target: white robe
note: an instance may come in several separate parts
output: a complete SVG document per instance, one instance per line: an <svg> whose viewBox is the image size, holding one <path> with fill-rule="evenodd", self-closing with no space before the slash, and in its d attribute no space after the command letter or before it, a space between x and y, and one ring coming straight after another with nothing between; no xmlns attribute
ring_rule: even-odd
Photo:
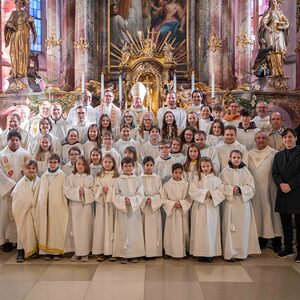
<svg viewBox="0 0 300 300"><path fill-rule="evenodd" d="M112 202L115 196L115 188L116 178L113 178L113 171L105 171L104 177L97 176L95 179L94 189L96 205L96 208L94 220L94 230L92 252L94 255L98 255L102 254L107 255L112 255L113 251L114 233L114 225L115 209ZM108 187L108 193L103 193L103 187Z"/></svg>
<svg viewBox="0 0 300 300"><path fill-rule="evenodd" d="M237 140L238 142L246 147L247 151L249 151L254 148L255 143L254 141L256 132L260 131L260 129L259 128L245 129L238 127L237 130Z"/></svg>
<svg viewBox="0 0 300 300"><path fill-rule="evenodd" d="M197 173L198 175L198 171L196 167L196 162L190 162L189 170L188 172L184 171L183 176L184 179L189 183L191 183L194 177L196 176L198 179Z"/></svg>
<svg viewBox="0 0 300 300"><path fill-rule="evenodd" d="M0 153L0 165L5 175L11 180L16 183L21 179L23 175L24 164L30 159L30 155L26 150L21 147L15 151L10 150L9 146L6 146ZM2 228L0 236L0 244L5 242L7 240L13 243L17 243L17 230L15 221L12 212L12 198L10 193L6 193L2 198L0 205L0 218L0 228ZM9 176L10 172L13 176Z"/></svg>
<svg viewBox="0 0 300 300"><path fill-rule="evenodd" d="M164 232L164 245L165 253L170 256L177 258L185 257L188 251L189 247L189 210L191 206L191 202L188 198L188 188L189 184L183 179L179 181L175 181L172 177L168 182L164 184L163 189L163 200L164 202L163 207L166 213L166 218ZM178 200L182 207L180 208L175 208L175 204Z"/></svg>
<svg viewBox="0 0 300 300"><path fill-rule="evenodd" d="M206 175L201 172L201 180L196 176L194 177L192 182L189 187L189 193L190 199L194 201L192 206L191 221L190 250L190 255L197 256L210 257L222 255L221 242L221 233L220 226L221 228L219 205L225 199L223 185L220 179L212 173ZM207 197L207 192L210 192L211 198Z"/></svg>
<svg viewBox="0 0 300 300"><path fill-rule="evenodd" d="M261 253L259 245L255 221L251 201L254 196L255 192L254 178L246 167L239 169L234 169L227 166L221 172L220 177L224 184L225 201L223 202L222 213L222 234L223 254L225 259L228 260L233 258L244 259L250 254L259 254ZM241 194L233 194L233 186L237 186L241 189Z"/></svg>
<svg viewBox="0 0 300 300"><path fill-rule="evenodd" d="M32 138L28 147L28 151L33 157L35 154L38 150L39 149L41 140L43 136L41 133L38 133L37 135ZM61 143L59 139L51 133L50 133L52 148L53 148L53 152L61 156Z"/></svg>
<svg viewBox="0 0 300 300"><path fill-rule="evenodd" d="M35 194L36 211L34 220L38 243L40 251L40 254L63 254L64 252L69 214L67 200L64 195L64 187L66 175L59 169L55 173L51 173L48 171L43 174L40 180L37 192Z"/></svg>
<svg viewBox="0 0 300 300"><path fill-rule="evenodd" d="M4 244L7 240L12 241L13 237L15 243L16 241L15 233L13 236L11 235L9 223L12 218L12 214L9 214L9 203L10 205L9 197L10 193L14 186L15 186L16 182L7 176L6 175L0 167L0 186L1 184L0 193L0 245Z"/></svg>
<svg viewBox="0 0 300 300"><path fill-rule="evenodd" d="M243 155L242 160L247 166L248 162L248 153L245 146L240 144L238 141L236 141L231 144L228 144L224 142L219 143L215 148L215 149L217 152L219 158L220 164L220 168L221 170L228 165L228 162L230 158L230 152L233 150L239 150L241 151Z"/></svg>
<svg viewBox="0 0 300 300"><path fill-rule="evenodd" d="M186 156L184 155L180 152L178 153L171 153L172 158L176 161L173 163L181 163L183 166L186 160Z"/></svg>
<svg viewBox="0 0 300 300"><path fill-rule="evenodd" d="M174 108L174 109L166 107L162 107L160 108L159 108L157 116L158 124L159 127L162 128L163 121L163 117L164 115L167 111L171 111L173 114L175 118L176 122L178 128L184 129L186 126L186 116L187 118L186 112L185 110L179 107Z"/></svg>
<svg viewBox="0 0 300 300"><path fill-rule="evenodd" d="M83 146L83 150L85 159L89 162L90 161L91 153L94 148L98 148L97 142L88 140Z"/></svg>
<svg viewBox="0 0 300 300"><path fill-rule="evenodd" d="M66 164L69 160L69 156L68 153L70 149L70 148L74 147L78 147L80 150L82 155L83 153L83 146L82 144L78 142L79 143L72 144L74 145L68 144L66 144L62 145L62 154L61 156L62 160L62 164Z"/></svg>
<svg viewBox="0 0 300 300"><path fill-rule="evenodd" d="M93 106L89 105L88 105L86 106L85 106L87 110L87 114L86 114L88 122L97 124L100 116L99 113ZM66 119L66 122L70 124L74 123L74 119L75 121L77 120L76 109L79 104L79 103L77 104L71 108Z"/></svg>
<svg viewBox="0 0 300 300"><path fill-rule="evenodd" d="M25 254L25 258L30 256L37 252L38 248L37 240L34 225L34 218L35 212L34 205L34 193L36 192L39 181L38 177L31 181L25 176L17 183L12 193L12 212L16 222L18 238L18 249L24 249Z"/></svg>
<svg viewBox="0 0 300 300"><path fill-rule="evenodd" d="M73 123L72 122L71 128L73 128L77 130L79 134L78 139L81 144L84 144L88 139L88 129L91 124L90 122L86 121L82 123L77 122Z"/></svg>
<svg viewBox="0 0 300 300"><path fill-rule="evenodd" d="M51 123L52 121L52 126L51 133L58 138L61 143L67 135L67 133L70 127L66 120L62 117L61 117L57 120L55 120L50 117Z"/></svg>
<svg viewBox="0 0 300 300"><path fill-rule="evenodd" d="M258 116L254 117L252 121L255 122L256 125L261 131L268 132L272 129L272 127L270 123L270 116L268 115L262 118Z"/></svg>
<svg viewBox="0 0 300 300"><path fill-rule="evenodd" d="M222 136L217 136L209 134L206 139L206 143L208 146L212 146L214 147L219 144L219 143L224 141L224 136L220 135Z"/></svg>
<svg viewBox="0 0 300 300"><path fill-rule="evenodd" d="M118 151L114 148L113 148L110 150L106 150L103 148L101 149L102 155L102 160L103 158L106 154L108 154L112 155L115 160L118 170L119 169L121 165L121 158L122 160L121 156Z"/></svg>
<svg viewBox="0 0 300 300"><path fill-rule="evenodd" d="M159 175L163 183L163 184L169 180L172 176L172 165L178 162L173 158L175 157L170 156L170 158L166 160L159 157L155 160L154 171L157 175Z"/></svg>
<svg viewBox="0 0 300 300"><path fill-rule="evenodd" d="M201 157L203 157L205 156L210 158L212 162L214 169L216 175L219 175L220 171L220 162L218 154L215 147L211 147L211 146L209 147L205 147L205 148L200 150Z"/></svg>
<svg viewBox="0 0 300 300"><path fill-rule="evenodd" d="M85 256L89 254L91 250L92 246L93 226L93 204L94 200L93 185L94 178L90 175L84 174L77 174L71 174L66 178L65 185L65 196L69 201L71 224L71 231L70 233L73 238L74 244L74 251L76 256ZM80 187L84 187L84 196L80 196L79 191Z"/></svg>
<svg viewBox="0 0 300 300"><path fill-rule="evenodd" d="M159 143L158 145L154 145L149 141L148 141L142 145L141 148L142 158L146 157L147 156L151 156L155 160L160 156Z"/></svg>
<svg viewBox="0 0 300 300"><path fill-rule="evenodd" d="M18 131L21 135L21 144L22 148L27 149L30 144L32 137L29 133L21 128L20 127ZM4 149L7 145L8 144L7 140L7 136L9 132L9 129L5 129L0 135L0 150Z"/></svg>
<svg viewBox="0 0 300 300"><path fill-rule="evenodd" d="M153 173L152 175L148 175L144 174L141 176L144 188L144 198L141 207L143 214L144 232L146 257L157 257L162 256L162 223L161 212L160 208L163 204L161 194L162 182L159 176ZM150 205L146 204L146 200L149 198L152 200Z"/></svg>
<svg viewBox="0 0 300 300"><path fill-rule="evenodd" d="M278 151L268 146L264 150L259 150L255 148L249 151L249 169L255 180L256 194L252 200L252 204L257 228L258 236L265 238L273 238L277 236L282 236L282 231L280 217L279 213L275 212L275 204L277 193L277 188L272 177L272 166L275 155Z"/></svg>
<svg viewBox="0 0 300 300"><path fill-rule="evenodd" d="M114 236L115 238L113 248L113 256L116 257L131 258L144 256L145 254L142 219L140 207L143 200L144 194L142 182L140 178L134 175L130 176L125 175L121 175L116 181L115 191L116 195L113 199L113 203L116 209L115 222L115 232ZM130 206L125 205L125 197L129 198L131 202Z"/></svg>
<svg viewBox="0 0 300 300"><path fill-rule="evenodd" d="M92 162L90 165L91 176L92 174L93 178L95 178L99 172L100 172L102 168L101 164L97 165L94 165Z"/></svg>
<svg viewBox="0 0 300 300"><path fill-rule="evenodd" d="M65 174L67 176L69 176L74 170L74 164L73 166L70 160L69 162L62 166L61 169Z"/></svg>
<svg viewBox="0 0 300 300"><path fill-rule="evenodd" d="M115 142L113 147L116 149L123 159L124 157L124 152L127 146L133 146L136 150L138 159L139 161L141 157L140 146L138 142L131 138L127 141L126 141L121 138L116 142Z"/></svg>

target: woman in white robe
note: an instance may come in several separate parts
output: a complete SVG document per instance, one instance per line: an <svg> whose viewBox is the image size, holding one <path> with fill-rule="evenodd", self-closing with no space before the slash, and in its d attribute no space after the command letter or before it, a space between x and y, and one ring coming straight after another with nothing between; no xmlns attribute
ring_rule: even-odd
<svg viewBox="0 0 300 300"><path fill-rule="evenodd" d="M38 251L38 247L34 225L34 195L37 189L39 181L39 177L36 176L37 168L37 162L31 160L26 163L25 168L25 172L26 176L22 177L15 187L12 193L12 211L17 227L18 243L17 247L18 251L23 249L23 260L33 255ZM32 169L35 168L35 176L29 177L33 171L27 169Z"/></svg>
<svg viewBox="0 0 300 300"><path fill-rule="evenodd" d="M144 241L142 219L140 207L143 200L144 194L142 182L140 178L135 175L122 174L116 181L115 192L115 198L113 199L113 203L116 209L115 222L115 238L113 248L113 256L123 258L125 259L141 257L145 255ZM132 167L131 174L133 171L134 163L131 158L125 158L121 162L132 161ZM130 163L123 163L122 168L124 174L124 166ZM127 197L130 201L130 205L126 204Z"/></svg>
<svg viewBox="0 0 300 300"><path fill-rule="evenodd" d="M97 260L102 261L106 259L104 258L108 255L110 260L114 260L111 257L113 253L114 231L114 221L115 209L112 202L115 197L115 183L118 175L117 171L118 167L112 155L107 154L103 158L102 164L103 168L100 174L95 178L94 189L96 205L96 208L94 220L94 230L92 252L94 255L98 255Z"/></svg>
<svg viewBox="0 0 300 300"><path fill-rule="evenodd" d="M163 205L161 194L162 183L161 178L152 171L152 174L145 174L141 175L142 180L144 188L144 198L142 203L141 208L143 215L144 232L145 244L145 249L146 257L157 257L162 256L162 220L160 207ZM152 169L155 161L150 157L152 165ZM145 161L144 159L144 167L147 162L147 156Z"/></svg>
<svg viewBox="0 0 300 300"><path fill-rule="evenodd" d="M80 156L75 165L74 172L67 176L65 184L65 197L69 200L71 224L71 231L70 233L73 237L75 255L70 259L75 262L80 256L82 262L86 262L92 247L93 225L93 207L92 205L94 201L93 184L93 177L89 173L89 166L83 156Z"/></svg>
<svg viewBox="0 0 300 300"><path fill-rule="evenodd" d="M197 176L194 177L189 187L189 193L190 199L194 201L192 206L191 221L190 250L190 254L199 258L200 261L211 262L214 256L220 256L222 253L221 245L220 216L219 206L225 198L224 194L223 185L220 179L211 171L209 173L202 169L200 178ZM212 165L211 160L207 158L203 158L201 161L200 166L206 163Z"/></svg>
<svg viewBox="0 0 300 300"><path fill-rule="evenodd" d="M191 202L188 198L188 188L189 184L183 179L177 181L172 177L168 182L164 184L163 189L163 207L166 214L165 226L164 231L164 246L165 254L172 257L176 258L180 258L185 257L188 251L189 247L189 210L191 206ZM181 207L176 208L176 203L180 203Z"/></svg>
<svg viewBox="0 0 300 300"><path fill-rule="evenodd" d="M222 217L222 238L224 259L233 261L236 259L246 259L249 254L261 254L258 242L257 230L252 207L251 200L254 197L255 191L254 179L250 172L241 161L242 153L238 150L233 150L230 155L230 165L226 166L221 172L220 177L224 184L225 201L223 202ZM232 163L233 159L236 159L237 154L240 157L239 162L234 165Z"/></svg>

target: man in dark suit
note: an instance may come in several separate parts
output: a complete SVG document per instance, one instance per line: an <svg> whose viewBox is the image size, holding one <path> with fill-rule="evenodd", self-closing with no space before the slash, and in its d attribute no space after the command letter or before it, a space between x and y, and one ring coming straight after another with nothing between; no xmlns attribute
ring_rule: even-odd
<svg viewBox="0 0 300 300"><path fill-rule="evenodd" d="M277 193L275 211L280 213L280 214L284 236L284 250L279 253L277 257L284 258L293 255L293 235L292 216L294 213L296 224L296 233L297 251L296 262L300 262L300 147L296 145L297 138L297 134L292 128L287 128L282 133L283 142L286 148L275 155L272 170L273 179L277 187Z"/></svg>

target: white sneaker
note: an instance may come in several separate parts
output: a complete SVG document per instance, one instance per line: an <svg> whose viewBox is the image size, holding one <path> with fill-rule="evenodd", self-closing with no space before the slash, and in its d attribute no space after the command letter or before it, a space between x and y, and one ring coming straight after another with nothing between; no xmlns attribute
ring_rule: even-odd
<svg viewBox="0 0 300 300"><path fill-rule="evenodd" d="M79 257L78 256L74 254L70 259L73 263L74 262L78 261Z"/></svg>

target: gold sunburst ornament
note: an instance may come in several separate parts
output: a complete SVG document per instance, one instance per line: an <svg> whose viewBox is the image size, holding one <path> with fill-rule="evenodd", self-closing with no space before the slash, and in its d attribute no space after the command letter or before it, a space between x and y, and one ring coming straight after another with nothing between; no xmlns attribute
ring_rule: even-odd
<svg viewBox="0 0 300 300"><path fill-rule="evenodd" d="M218 38L216 34L214 33L209 37L208 44L207 42L208 46L208 47L212 52L216 52L216 50L223 47L222 40Z"/></svg>
<svg viewBox="0 0 300 300"><path fill-rule="evenodd" d="M252 44L252 43L248 36L246 32L245 32L243 33L242 33L238 36L236 36L236 46L240 48L242 51L246 51L247 47Z"/></svg>
<svg viewBox="0 0 300 300"><path fill-rule="evenodd" d="M62 42L60 38L59 40L56 35L57 34L52 34L50 35L46 38L45 43L47 49L51 48L55 48L61 46Z"/></svg>
<svg viewBox="0 0 300 300"><path fill-rule="evenodd" d="M72 48L79 49L82 51L83 51L88 48L89 48L89 44L84 37L80 37L79 40L80 41L75 41L74 43L74 47Z"/></svg>

